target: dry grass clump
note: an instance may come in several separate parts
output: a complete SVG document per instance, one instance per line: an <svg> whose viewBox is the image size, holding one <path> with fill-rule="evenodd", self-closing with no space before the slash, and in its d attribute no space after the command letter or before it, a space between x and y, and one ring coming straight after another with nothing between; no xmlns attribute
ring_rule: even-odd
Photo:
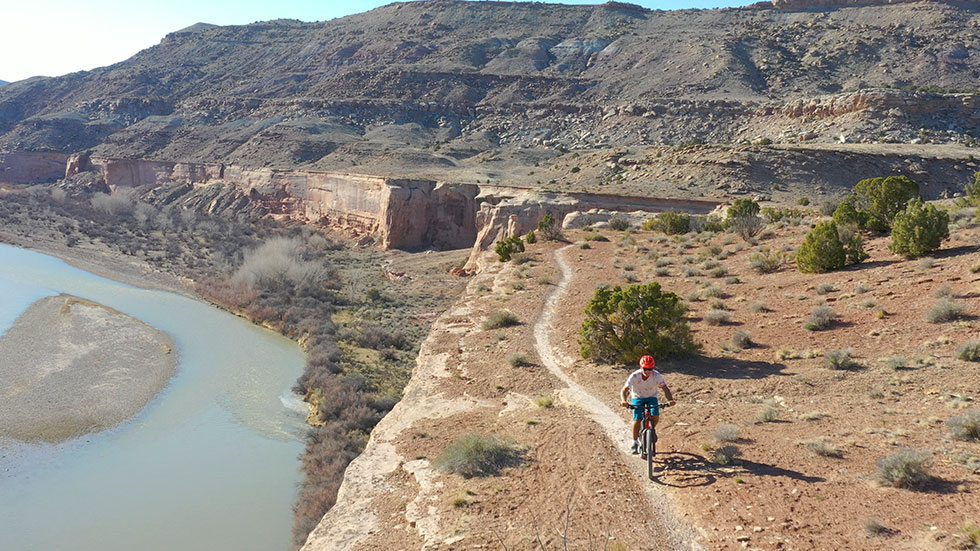
<svg viewBox="0 0 980 551"><path fill-rule="evenodd" d="M824 295L834 291L836 291L836 287L830 283L824 283L818 285L814 288L815 292L819 295Z"/></svg>
<svg viewBox="0 0 980 551"><path fill-rule="evenodd" d="M773 422L779 419L780 415L779 410L771 403L765 403L757 415L757 421L761 423Z"/></svg>
<svg viewBox="0 0 980 551"><path fill-rule="evenodd" d="M554 397L552 396L539 395L535 400L535 404L539 407L544 408L550 408L554 406Z"/></svg>
<svg viewBox="0 0 980 551"><path fill-rule="evenodd" d="M526 355L518 353L514 353L509 355L507 359L508 364L512 367L525 367L533 365L529 360Z"/></svg>
<svg viewBox="0 0 980 551"><path fill-rule="evenodd" d="M894 356L885 360L885 364L889 369L896 370L904 369L908 368L909 364L906 358L902 356Z"/></svg>
<svg viewBox="0 0 980 551"><path fill-rule="evenodd" d="M825 329L831 326L838 316L832 307L824 305L815 307L804 327L809 330L818 330Z"/></svg>
<svg viewBox="0 0 980 551"><path fill-rule="evenodd" d="M853 349L848 348L846 349L832 349L827 351L824 356L825 367L835 370L851 369L858 366L852 359L851 356Z"/></svg>
<svg viewBox="0 0 980 551"><path fill-rule="evenodd" d="M760 301L756 301L750 306L750 310L755 313L764 313L771 312L771 309L764 303Z"/></svg>
<svg viewBox="0 0 980 551"><path fill-rule="evenodd" d="M518 465L522 462L525 452L523 447L514 442L502 439L495 435L469 434L457 440L448 446L435 462L435 466L442 471L461 475L467 478L477 476L490 476L498 473L505 467Z"/></svg>
<svg viewBox="0 0 980 551"><path fill-rule="evenodd" d="M741 349L749 348L753 346L754 342L752 341L750 333L744 330L737 330L732 337L732 343L736 348Z"/></svg>
<svg viewBox="0 0 980 551"><path fill-rule="evenodd" d="M963 440L980 440L980 410L968 410L962 415L953 417L946 421L946 425L951 435L955 438Z"/></svg>
<svg viewBox="0 0 980 551"><path fill-rule="evenodd" d="M520 324L520 321L516 314L506 310L500 310L490 314L481 326L484 330L488 330L513 326Z"/></svg>
<svg viewBox="0 0 980 551"><path fill-rule="evenodd" d="M936 303L929 311L926 316L927 321L931 323L941 323L953 321L964 316L964 309L963 305L948 298L941 298Z"/></svg>
<svg viewBox="0 0 980 551"><path fill-rule="evenodd" d="M749 263L750 268L761 274L766 274L776 272L780 267L784 261L784 257L782 253L778 251L772 251L768 249L763 249L762 251L754 253L750 256Z"/></svg>
<svg viewBox="0 0 980 551"><path fill-rule="evenodd" d="M719 326L730 322L731 318L731 314L724 310L716 310L709 311L704 317L705 322L711 325Z"/></svg>
<svg viewBox="0 0 980 551"><path fill-rule="evenodd" d="M839 458L843 456L842 449L825 436L806 440L803 443L809 450L818 455L825 457L830 457Z"/></svg>
<svg viewBox="0 0 980 551"><path fill-rule="evenodd" d="M928 454L909 448L903 448L894 454L881 459L877 462L877 470L875 474L875 480L884 485L901 488L914 489L922 489L933 479L929 472L932 462Z"/></svg>
<svg viewBox="0 0 980 551"><path fill-rule="evenodd" d="M728 465L733 463L736 459L742 455L741 451L736 445L726 445L714 450L712 459L714 463L721 465Z"/></svg>
<svg viewBox="0 0 980 551"><path fill-rule="evenodd" d="M965 343L958 348L956 352L956 357L961 360L973 362L980 362L980 340L973 340Z"/></svg>
<svg viewBox="0 0 980 551"><path fill-rule="evenodd" d="M736 425L729 423L725 423L718 426L713 432L713 436L716 441L723 443L737 441L740 435L740 430Z"/></svg>

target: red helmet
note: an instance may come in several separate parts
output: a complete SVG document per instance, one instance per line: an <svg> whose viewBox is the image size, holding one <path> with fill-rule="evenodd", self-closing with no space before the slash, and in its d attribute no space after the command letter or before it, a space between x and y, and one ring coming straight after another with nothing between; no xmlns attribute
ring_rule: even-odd
<svg viewBox="0 0 980 551"><path fill-rule="evenodd" d="M639 366L643 369L653 369L655 365L655 361L653 357L649 355L643 355L639 360Z"/></svg>

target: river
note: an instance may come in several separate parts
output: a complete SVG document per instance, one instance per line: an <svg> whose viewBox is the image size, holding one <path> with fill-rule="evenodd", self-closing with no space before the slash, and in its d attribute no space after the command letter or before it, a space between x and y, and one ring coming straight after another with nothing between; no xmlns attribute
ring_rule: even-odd
<svg viewBox="0 0 980 551"><path fill-rule="evenodd" d="M300 480L299 457L303 450L304 406L289 390L303 370L304 354L294 342L199 301L170 292L133 287L79 270L54 257L0 244L0 333L6 331L23 310L41 297L66 293L107 305L170 334L177 341L178 369L168 386L138 414L115 428L55 445L0 440L0 551L71 549L77 551L141 550L284 551L289 548L293 506Z"/></svg>

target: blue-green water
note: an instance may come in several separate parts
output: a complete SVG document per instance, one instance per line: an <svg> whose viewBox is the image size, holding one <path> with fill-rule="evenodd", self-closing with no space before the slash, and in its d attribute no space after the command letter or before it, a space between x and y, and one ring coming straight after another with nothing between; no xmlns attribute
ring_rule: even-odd
<svg viewBox="0 0 980 551"><path fill-rule="evenodd" d="M73 549L79 551L142 550L249 550L276 551L288 549L294 499L297 492L304 416L301 403L288 391L302 370L304 355L295 343L209 305L173 293L136 288L84 272L55 258L0 244L0 332L6 331L29 304L45 296L67 293L113 307L171 335L177 343L178 371L165 390L135 417L110 430L55 445L0 440L0 551ZM39 347L50 336L38 334Z"/></svg>

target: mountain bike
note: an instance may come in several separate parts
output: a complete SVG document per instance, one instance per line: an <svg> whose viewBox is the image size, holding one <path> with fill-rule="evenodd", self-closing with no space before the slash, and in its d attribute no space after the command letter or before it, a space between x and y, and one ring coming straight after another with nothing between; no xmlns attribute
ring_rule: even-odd
<svg viewBox="0 0 980 551"><path fill-rule="evenodd" d="M640 434L641 457L647 461L648 471L648 477L653 478L654 469L653 464L653 458L656 454L656 444L658 439L649 404L642 405L629 405L628 407L633 410L642 409L641 427ZM663 403L658 406L662 409L669 407L669 403Z"/></svg>

